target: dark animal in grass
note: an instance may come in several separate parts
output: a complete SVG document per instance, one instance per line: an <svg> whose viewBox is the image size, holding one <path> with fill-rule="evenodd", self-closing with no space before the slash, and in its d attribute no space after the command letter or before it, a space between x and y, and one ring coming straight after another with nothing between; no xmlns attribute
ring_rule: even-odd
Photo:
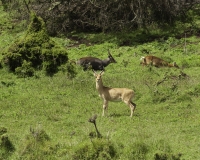
<svg viewBox="0 0 200 160"><path fill-rule="evenodd" d="M86 69L99 70L105 70L105 67L109 65L111 63L116 63L115 59L113 57L108 50L108 58L107 58L103 60L100 59L95 57L84 57L79 59L76 63L78 65L82 66L84 71L88 70Z"/></svg>

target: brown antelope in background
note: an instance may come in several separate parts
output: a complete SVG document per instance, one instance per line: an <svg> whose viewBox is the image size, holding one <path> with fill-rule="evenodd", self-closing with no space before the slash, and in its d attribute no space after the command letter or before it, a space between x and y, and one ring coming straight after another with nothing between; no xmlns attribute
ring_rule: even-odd
<svg viewBox="0 0 200 160"><path fill-rule="evenodd" d="M176 63L175 61L173 64L171 64L163 60L162 59L155 56L144 56L146 57L141 57L140 61L141 60L140 64L144 65L142 66L147 65L152 65L156 67L163 67L165 66L170 67L174 67L179 68L179 67Z"/></svg>
<svg viewBox="0 0 200 160"><path fill-rule="evenodd" d="M111 63L116 63L115 59L114 59L109 50L108 51L108 58L104 60L98 59L100 58L92 57L84 57L79 59L76 64L80 65L81 66L82 66L84 71L90 68L91 66L91 69L96 70L105 70L104 68L110 64Z"/></svg>
<svg viewBox="0 0 200 160"><path fill-rule="evenodd" d="M111 101L122 101L130 107L131 113L130 117L132 117L134 111L136 107L136 104L132 102L132 98L134 97L134 91L130 89L126 88L112 88L104 86L102 80L101 76L102 76L104 72L102 70L98 75L94 70L94 75L96 78L96 88L99 93L99 95L103 100L103 111L102 116L104 116L104 111L107 110L108 106L108 102Z"/></svg>

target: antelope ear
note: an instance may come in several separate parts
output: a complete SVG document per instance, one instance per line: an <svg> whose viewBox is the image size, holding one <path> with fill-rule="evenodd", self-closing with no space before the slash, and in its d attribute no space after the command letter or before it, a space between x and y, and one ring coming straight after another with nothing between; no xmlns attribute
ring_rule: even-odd
<svg viewBox="0 0 200 160"><path fill-rule="evenodd" d="M179 68L179 67L175 61L173 64L174 67Z"/></svg>
<svg viewBox="0 0 200 160"><path fill-rule="evenodd" d="M101 75L105 74L104 73L103 69L99 74Z"/></svg>
<svg viewBox="0 0 200 160"><path fill-rule="evenodd" d="M173 66L177 66L176 62L173 62Z"/></svg>
<svg viewBox="0 0 200 160"><path fill-rule="evenodd" d="M108 55L112 56L111 55L111 54L108 48Z"/></svg>
<svg viewBox="0 0 200 160"><path fill-rule="evenodd" d="M94 74L95 78L97 76L97 72L96 74L95 70L92 70Z"/></svg>

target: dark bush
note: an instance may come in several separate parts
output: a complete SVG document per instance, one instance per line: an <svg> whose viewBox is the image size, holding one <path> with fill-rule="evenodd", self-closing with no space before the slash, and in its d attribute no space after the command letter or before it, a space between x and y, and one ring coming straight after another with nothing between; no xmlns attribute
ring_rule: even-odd
<svg viewBox="0 0 200 160"><path fill-rule="evenodd" d="M17 67L15 70L15 72L18 76L23 78L33 76L34 74L34 68L32 67L32 63L30 62L26 62L28 61L24 60L21 67Z"/></svg>
<svg viewBox="0 0 200 160"><path fill-rule="evenodd" d="M200 2L197 0L190 1L186 0L177 1L167 0L164 1L162 0L134 1L126 0L110 0L112 1L100 0L96 1L86 0L78 1L80 0L58 0L54 2L47 0L39 0L23 1L11 0L13 1L2 0L2 5L6 11L12 11L11 13L18 21L28 19L28 13L32 10L42 17L47 24L48 32L52 35L69 33L69 31L95 31L112 31L112 32L128 30L134 30L138 28L142 28L147 29L151 25L157 25L161 28L168 28L173 25L176 20L183 21L192 21L193 17L199 13L199 8L194 6ZM187 11L194 7L197 13L194 12L191 16L187 15Z"/></svg>
<svg viewBox="0 0 200 160"><path fill-rule="evenodd" d="M7 128L3 127L0 127L0 135L2 135L7 132Z"/></svg>
<svg viewBox="0 0 200 160"><path fill-rule="evenodd" d="M155 160L180 160L181 158L181 154L174 155L174 154L159 152L155 154L154 157Z"/></svg>

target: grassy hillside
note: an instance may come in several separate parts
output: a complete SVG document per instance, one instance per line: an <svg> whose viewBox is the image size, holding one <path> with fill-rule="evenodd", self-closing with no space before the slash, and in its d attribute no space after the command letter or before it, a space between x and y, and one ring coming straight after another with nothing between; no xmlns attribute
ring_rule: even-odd
<svg viewBox="0 0 200 160"><path fill-rule="evenodd" d="M159 38L146 43L137 41L137 34L129 32L128 45L125 45L127 35L87 34L72 35L71 39L65 38L54 38L54 40L67 48L71 60L86 56L94 56L102 59L107 58L108 48L117 62L116 64L110 64L106 69L103 80L105 86L116 87L126 87L135 90L135 97L133 101L138 105L132 118L129 117L130 111L128 107L122 102L109 102L108 115L104 117L101 116L103 103L98 94L95 88L95 78L92 71L83 72L81 67L75 66L77 74L75 78L71 79L66 72L60 72L52 77L45 76L43 72L37 72L34 77L28 78L18 78L13 73L9 73L6 68L0 69L0 119L0 134L1 138L0 143L0 159L93 159L98 156L104 159L145 159L149 160L154 159L180 159L191 160L198 159L200 155L200 139L199 134L200 130L199 126L200 114L199 108L200 100L200 71L200 49L199 37L195 36L186 37L177 40L175 37ZM171 68L166 68L144 67L140 66L140 57L149 54L158 56L170 62L176 61L181 69ZM10 33L8 29L3 28L1 33L0 42L0 46L1 50L7 47L15 38L24 33ZM93 138L95 130L94 126L87 120L96 113L97 115L97 127L103 138L100 140ZM4 137L8 137L6 143L4 143ZM14 150L9 144L14 145ZM111 147L106 149L105 145ZM99 150L103 151L97 154Z"/></svg>

